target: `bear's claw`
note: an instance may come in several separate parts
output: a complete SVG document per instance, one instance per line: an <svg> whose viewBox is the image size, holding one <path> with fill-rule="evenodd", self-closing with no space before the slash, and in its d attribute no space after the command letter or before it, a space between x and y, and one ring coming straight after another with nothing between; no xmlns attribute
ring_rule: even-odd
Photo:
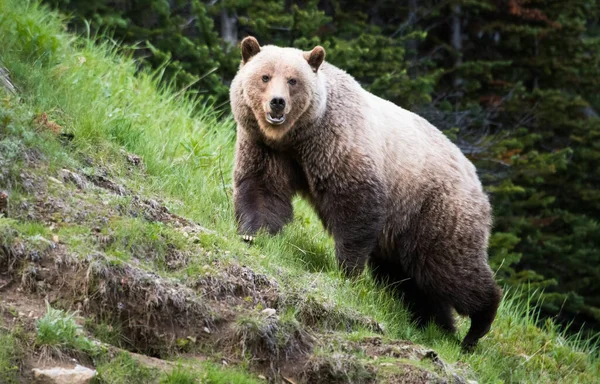
<svg viewBox="0 0 600 384"><path fill-rule="evenodd" d="M253 242L254 238L254 236L246 235L242 235L242 240L246 242Z"/></svg>

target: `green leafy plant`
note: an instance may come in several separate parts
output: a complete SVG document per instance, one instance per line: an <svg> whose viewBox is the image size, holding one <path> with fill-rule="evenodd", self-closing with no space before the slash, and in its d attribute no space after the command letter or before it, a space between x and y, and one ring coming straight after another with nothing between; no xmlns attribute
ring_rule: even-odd
<svg viewBox="0 0 600 384"><path fill-rule="evenodd" d="M36 345L41 348L59 353L65 351L80 351L89 354L94 354L98 352L98 346L85 336L82 329L76 322L76 312L67 312L58 309L52 308L48 302L46 302L46 314L36 322Z"/></svg>

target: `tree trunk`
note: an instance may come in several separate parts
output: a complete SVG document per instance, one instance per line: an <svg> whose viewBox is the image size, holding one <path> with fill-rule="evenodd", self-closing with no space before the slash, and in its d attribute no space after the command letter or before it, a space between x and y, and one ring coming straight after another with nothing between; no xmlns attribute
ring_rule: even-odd
<svg viewBox="0 0 600 384"><path fill-rule="evenodd" d="M407 56L408 61L416 61L418 54L418 43L417 39L412 39L407 42L407 51L408 55ZM408 21L409 25L415 25L417 20L418 0L409 0L409 10ZM416 67L411 67L409 74L413 77L417 75L416 71Z"/></svg>
<svg viewBox="0 0 600 384"><path fill-rule="evenodd" d="M221 20L221 36L224 41L234 46L236 45L238 40L237 31L237 19L235 15L230 14L228 10L224 7L223 7L220 14Z"/></svg>
<svg viewBox="0 0 600 384"><path fill-rule="evenodd" d="M462 63L462 40L461 9L460 5L457 4L453 6L452 12L451 23L452 28L451 41L451 45L454 49L455 53L455 60L454 65L455 69L459 67ZM464 80L458 76L455 76L454 81L454 86L460 86Z"/></svg>

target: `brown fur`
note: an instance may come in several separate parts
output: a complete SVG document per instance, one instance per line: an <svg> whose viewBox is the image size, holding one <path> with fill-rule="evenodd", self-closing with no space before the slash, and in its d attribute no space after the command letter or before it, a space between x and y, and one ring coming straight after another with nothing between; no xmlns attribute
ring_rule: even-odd
<svg viewBox="0 0 600 384"><path fill-rule="evenodd" d="M231 105L238 125L234 174L234 197L236 217L242 234L255 234L261 227L274 234L293 218L291 198L299 192L310 201L335 241L336 256L345 273L352 275L361 272L368 263L378 280L397 286L421 325L434 321L446 331L455 332L452 309L471 318L471 327L463 342L464 349L471 349L488 332L495 316L502 294L487 263L487 246L491 225L491 209L474 167L442 133L422 118L366 91L347 73L324 62L325 50L320 46L309 52L271 46L260 47L254 38L247 38L242 42L243 62L231 86ZM285 122L280 125L271 125L272 110L269 103L274 96L285 99Z"/></svg>

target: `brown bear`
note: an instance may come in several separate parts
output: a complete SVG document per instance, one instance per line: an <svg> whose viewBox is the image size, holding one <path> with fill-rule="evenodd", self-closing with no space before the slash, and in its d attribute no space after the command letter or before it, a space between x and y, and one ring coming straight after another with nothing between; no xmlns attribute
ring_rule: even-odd
<svg viewBox="0 0 600 384"><path fill-rule="evenodd" d="M491 225L491 207L473 165L444 134L421 117L367 92L347 73L324 61L325 51L319 45L309 52L291 48L260 46L254 37L247 37L241 42L242 63L231 85L230 96L233 114L237 123L237 140L233 175L235 215L241 233L249 237L262 228L274 234L293 218L292 198L297 192L309 200L335 242L335 253L340 266L351 277L369 265L377 280L397 285L420 326L434 320L444 331L455 332L452 309L471 318L471 326L462 343L463 348L470 349L489 331L502 296L487 261L487 248Z"/></svg>

